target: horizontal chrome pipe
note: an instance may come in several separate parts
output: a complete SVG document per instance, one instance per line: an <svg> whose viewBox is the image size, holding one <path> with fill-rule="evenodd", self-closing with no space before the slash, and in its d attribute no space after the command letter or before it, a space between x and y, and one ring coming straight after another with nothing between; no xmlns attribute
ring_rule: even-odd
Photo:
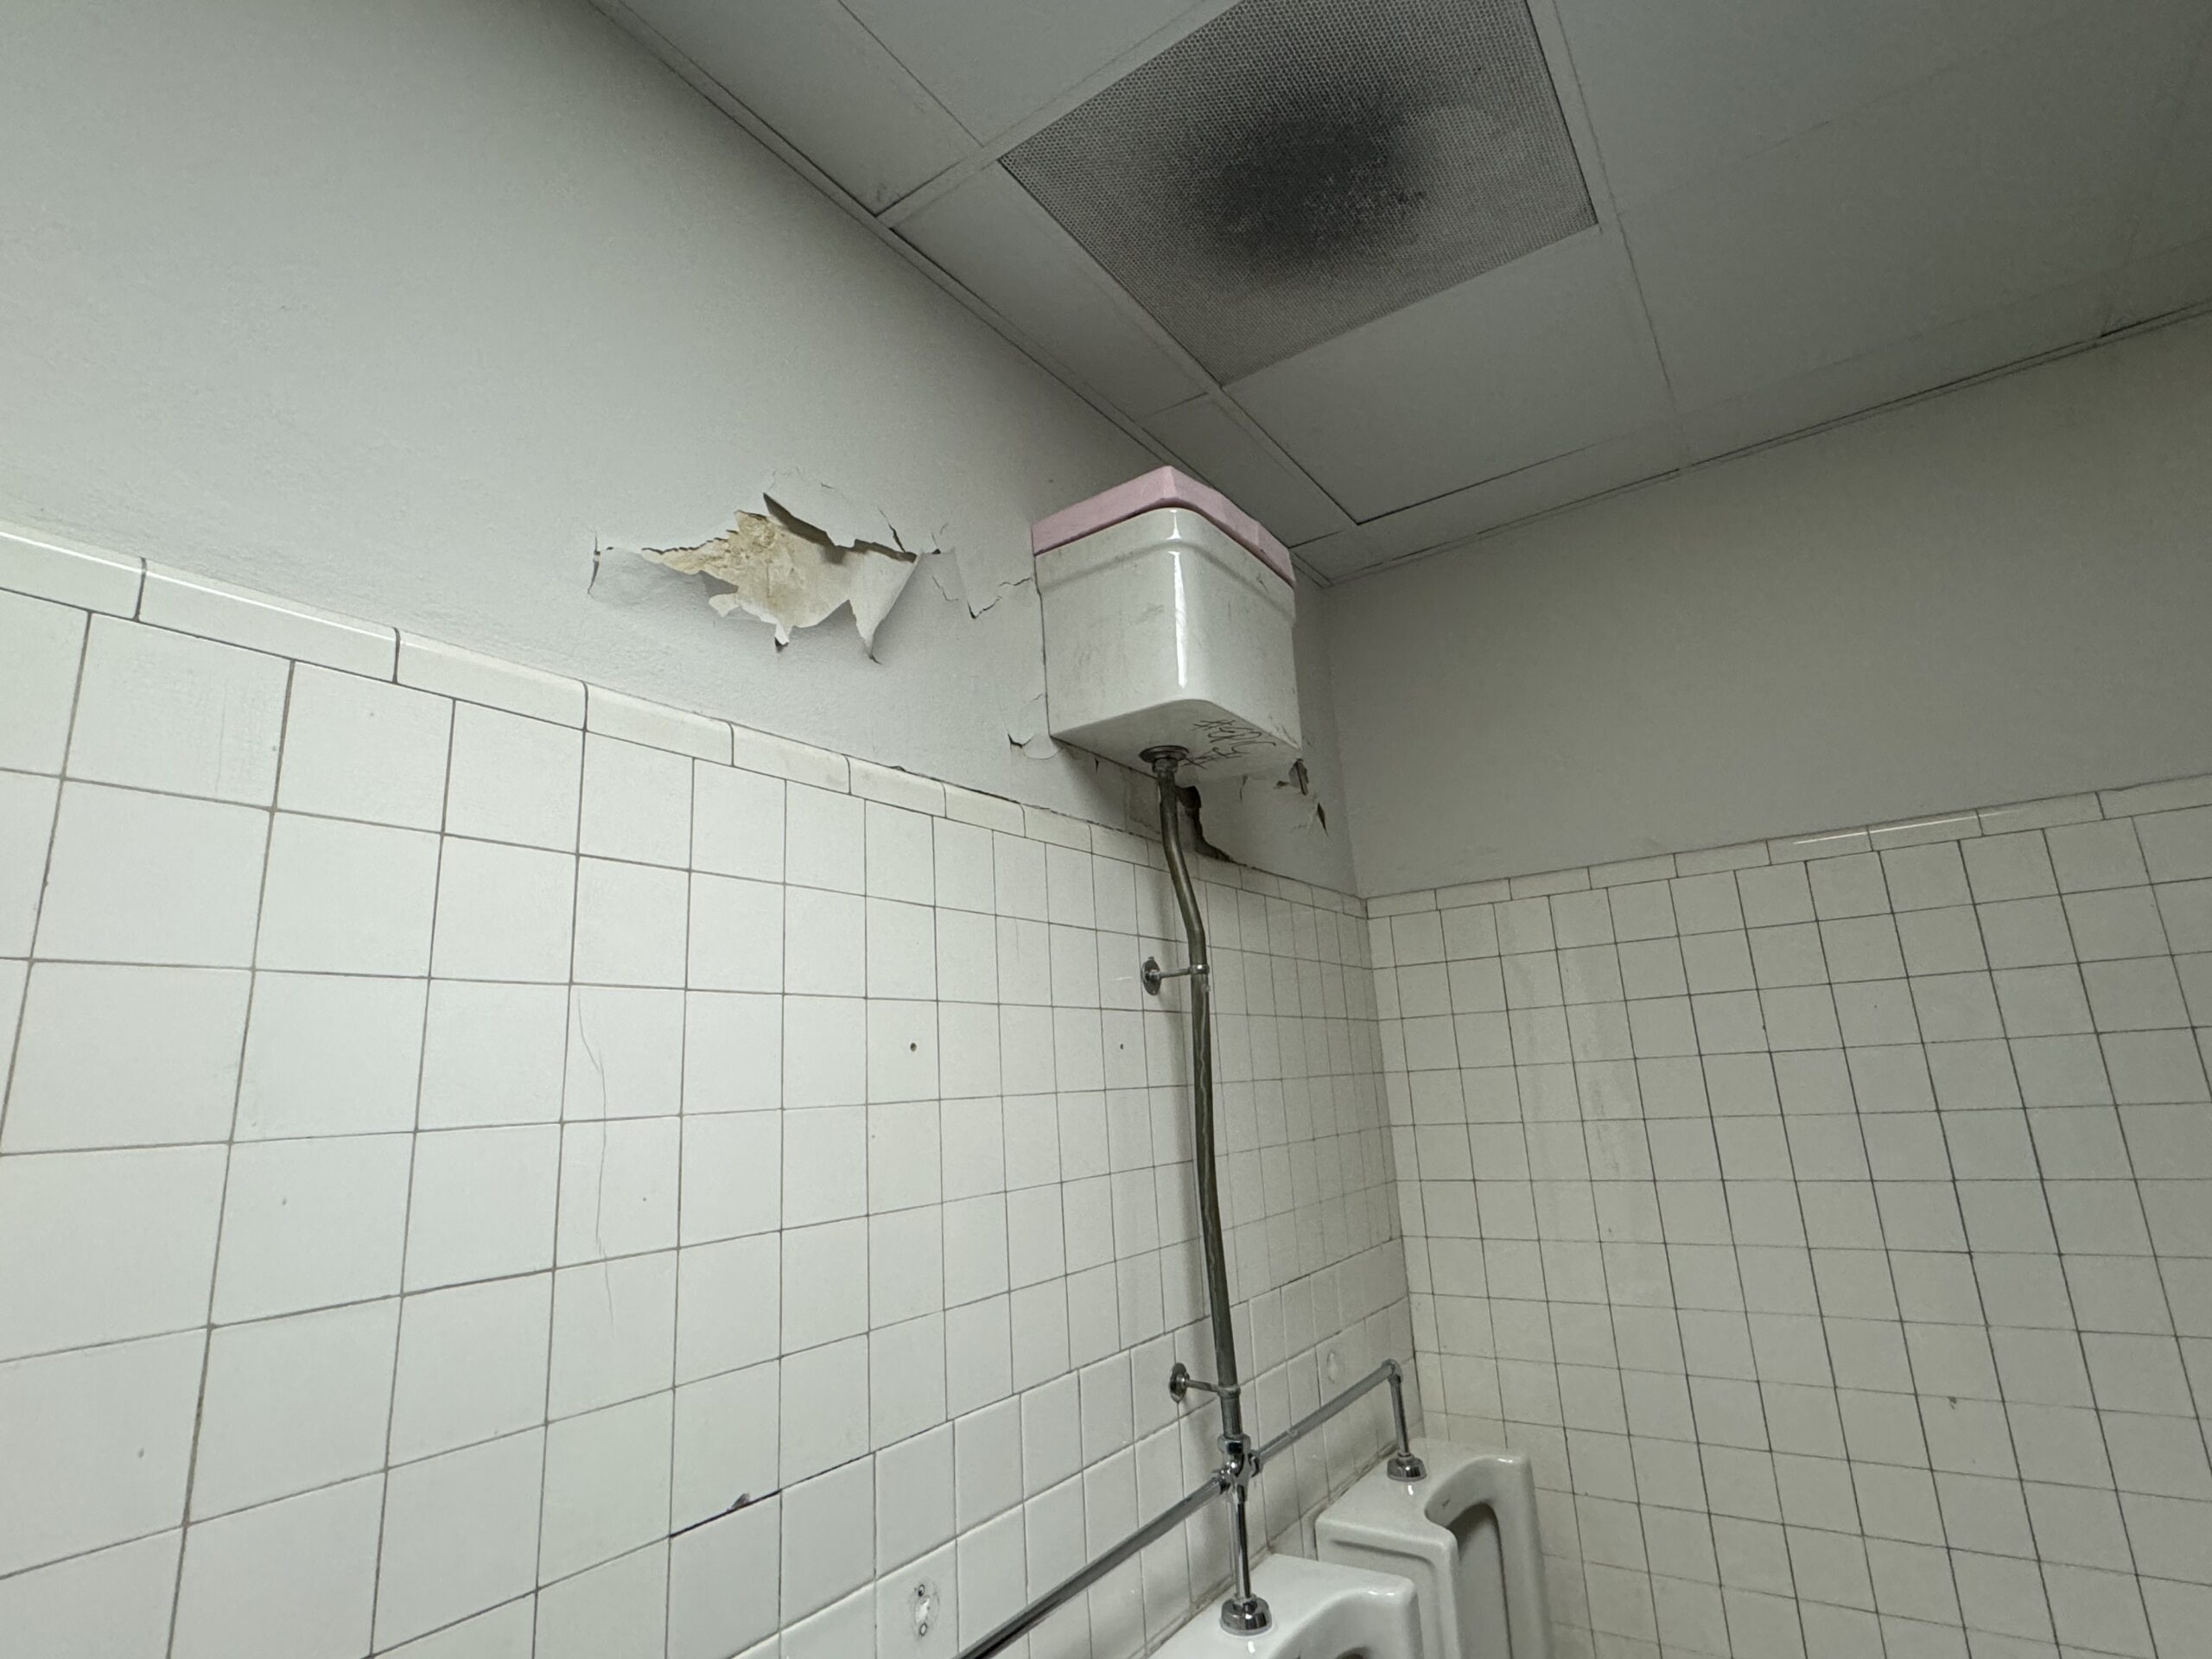
<svg viewBox="0 0 2212 1659"><path fill-rule="evenodd" d="M1226 1471L1218 1471L1175 1504L1046 1592L961 1652L957 1659L987 1659L1009 1647L1052 1613L1220 1497L1230 1484Z"/></svg>
<svg viewBox="0 0 2212 1659"><path fill-rule="evenodd" d="M957 1659L987 1659L1006 1649L1053 1612L1227 1492L1237 1483L1230 1467L1224 1466L1175 1504L1046 1592L960 1653ZM1403 1409L1402 1368L1395 1359L1387 1359L1350 1387L1273 1438L1255 1454L1247 1466L1247 1477L1261 1474L1268 1461L1374 1389L1387 1382L1392 1389L1399 1448L1390 1461L1394 1478L1421 1479L1426 1472L1411 1451Z"/></svg>
<svg viewBox="0 0 2212 1659"><path fill-rule="evenodd" d="M1391 1389L1398 1449L1390 1460L1393 1478L1417 1480L1425 1478L1426 1470L1412 1452L1403 1405L1402 1368L1395 1359L1385 1359L1376 1368L1266 1442L1255 1456L1255 1469L1262 1472L1276 1455L1331 1420L1376 1387L1387 1382Z"/></svg>

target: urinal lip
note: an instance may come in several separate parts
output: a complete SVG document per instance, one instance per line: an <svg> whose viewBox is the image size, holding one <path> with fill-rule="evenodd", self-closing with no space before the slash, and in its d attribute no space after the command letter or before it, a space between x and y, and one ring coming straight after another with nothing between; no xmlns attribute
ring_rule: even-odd
<svg viewBox="0 0 2212 1659"><path fill-rule="evenodd" d="M1284 1651L1303 1630L1293 1621L1324 1618L1331 1608L1356 1603L1366 1614L1365 1622L1376 1637L1418 1642L1419 1612L1414 1584L1403 1575L1274 1553L1254 1568L1254 1589L1276 1607L1277 1623L1274 1630L1251 1637L1233 1635L1220 1629L1211 1603L1168 1639L1155 1659L1268 1659Z"/></svg>
<svg viewBox="0 0 2212 1659"><path fill-rule="evenodd" d="M1448 1529L1429 1513L1433 1505L1465 1478L1490 1475L1493 1480L1517 1479L1529 1463L1527 1453L1416 1437L1412 1444L1429 1471L1424 1481L1410 1482L1390 1478L1386 1462L1376 1465L1324 1511L1319 1524L1340 1529L1357 1529L1357 1536L1404 1538L1417 1529L1434 1529L1448 1537Z"/></svg>

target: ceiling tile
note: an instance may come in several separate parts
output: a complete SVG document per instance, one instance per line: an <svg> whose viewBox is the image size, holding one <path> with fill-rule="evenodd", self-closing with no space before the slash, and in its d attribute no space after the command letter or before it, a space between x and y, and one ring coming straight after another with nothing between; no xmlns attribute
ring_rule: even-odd
<svg viewBox="0 0 2212 1659"><path fill-rule="evenodd" d="M1368 518L1643 426L1668 412L1664 385L1640 322L1618 238L1596 229L1544 249L1234 383L1229 393L1356 518Z"/></svg>
<svg viewBox="0 0 2212 1659"><path fill-rule="evenodd" d="M1686 461L1680 440L1669 422L1591 446L1378 518L1300 547L1300 556L1331 581L1345 578L1414 553L1445 546L1582 499L1678 470Z"/></svg>
<svg viewBox="0 0 2212 1659"><path fill-rule="evenodd" d="M1007 151L1006 168L1220 383L1238 378L1593 226L1595 214L1526 0L1243 0Z"/></svg>
<svg viewBox="0 0 2212 1659"><path fill-rule="evenodd" d="M1199 392L1205 384L1148 334L1082 251L1002 169L995 166L980 172L900 224L897 232L1124 412L1139 419Z"/></svg>
<svg viewBox="0 0 2212 1659"><path fill-rule="evenodd" d="M2114 280L2108 326L2120 327L2212 302L2212 237L2163 251L2127 266Z"/></svg>
<svg viewBox="0 0 2212 1659"><path fill-rule="evenodd" d="M2084 0L1667 0L1667 3L1622 3L1620 0L1558 0L1558 8L1615 200L1622 204L1662 191L1827 122L1888 92L2061 18Z"/></svg>
<svg viewBox="0 0 2212 1659"><path fill-rule="evenodd" d="M2209 22L2199 47L2195 73L2185 90L2169 137L2165 155L2139 222L2134 248L2145 255L2212 235L2212 22Z"/></svg>
<svg viewBox="0 0 2212 1659"><path fill-rule="evenodd" d="M2126 210L2161 135L2157 88L2176 74L2197 16L2196 0L2096 7L2012 50L1935 79L1684 189L1623 212L1622 219L1676 399L1684 409L1712 404L2078 280L2115 264Z"/></svg>
<svg viewBox="0 0 2212 1659"><path fill-rule="evenodd" d="M1296 545L1351 526L1352 521L1310 478L1287 463L1238 419L1235 411L1217 394L1209 394L1156 414L1145 423L1147 430L1176 454L1190 470L1226 494L1286 543Z"/></svg>
<svg viewBox="0 0 2212 1659"><path fill-rule="evenodd" d="M631 10L837 184L872 210L883 208L974 150L974 144L959 125L836 0L626 0Z"/></svg>
<svg viewBox="0 0 2212 1659"><path fill-rule="evenodd" d="M1683 435L1694 459L1707 460L1796 433L2094 338L2102 327L2110 279L2101 275L1971 317L1682 416Z"/></svg>
<svg viewBox="0 0 2212 1659"><path fill-rule="evenodd" d="M848 8L976 137L988 139L1017 123L1145 41L1147 36L1193 10L1198 0L847 0ZM1219 8L1207 4L1201 16Z"/></svg>

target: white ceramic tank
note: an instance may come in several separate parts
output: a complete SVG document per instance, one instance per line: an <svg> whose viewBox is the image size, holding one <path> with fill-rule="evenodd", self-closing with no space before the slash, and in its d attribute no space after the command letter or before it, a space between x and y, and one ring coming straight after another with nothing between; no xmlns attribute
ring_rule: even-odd
<svg viewBox="0 0 2212 1659"><path fill-rule="evenodd" d="M1386 1465L1376 1466L1325 1510L1315 1523L1322 1560L1404 1576L1414 1584L1426 1659L1549 1659L1551 1650L1533 1475L1526 1455L1464 1446L1442 1440L1415 1439L1413 1448L1427 1466L1427 1478L1415 1483L1390 1478Z"/></svg>
<svg viewBox="0 0 2212 1659"><path fill-rule="evenodd" d="M1162 505L1038 553L1034 563L1043 608L1048 727L1053 737L1141 770L1145 748L1173 745L1189 750L1185 780L1285 767L1297 756L1301 741L1292 642L1294 603L1291 582L1206 517L1186 507Z"/></svg>

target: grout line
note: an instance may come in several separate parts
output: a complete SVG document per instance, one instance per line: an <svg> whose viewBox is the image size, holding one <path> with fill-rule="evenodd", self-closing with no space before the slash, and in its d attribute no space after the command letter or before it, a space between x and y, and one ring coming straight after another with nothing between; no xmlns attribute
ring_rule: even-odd
<svg viewBox="0 0 2212 1659"><path fill-rule="evenodd" d="M244 1090L245 1052L251 1031L255 979L248 968L248 1007L238 1034L238 1064L232 1079L232 1122L224 1142L224 1166L214 1219L215 1240L210 1253L209 1287L201 1344L202 1357L179 1523L180 1544L164 1653L174 1655L181 1620L182 1581L193 1522L192 1507L200 1477L200 1459L216 1331L216 1299L219 1289L223 1235L228 1224L231 1176L235 1161L238 1118ZM261 874L257 888L253 957L258 959L261 929L266 916L270 869L273 860L273 807L263 810ZM292 692L296 681L296 665L288 662L277 738L280 763L290 721Z"/></svg>

